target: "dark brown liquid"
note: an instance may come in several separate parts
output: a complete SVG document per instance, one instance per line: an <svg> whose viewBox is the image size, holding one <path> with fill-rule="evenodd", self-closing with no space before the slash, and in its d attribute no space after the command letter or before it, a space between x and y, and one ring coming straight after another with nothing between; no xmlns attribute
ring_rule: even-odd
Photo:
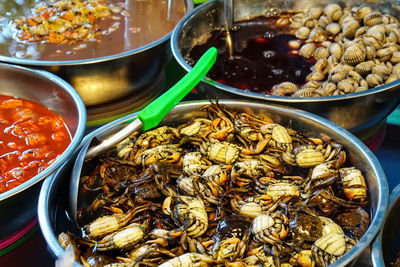
<svg viewBox="0 0 400 267"><path fill-rule="evenodd" d="M222 30L216 30L211 33L211 37L203 44L194 46L190 52L187 60L190 65L193 65L207 49L213 46L217 48L218 52L217 61L207 76L212 79L223 84L237 88L254 92L268 94L273 85L286 81L292 82L299 85L304 84L307 76L310 73L313 62L295 54L299 51L289 48L288 43L291 40L296 40L296 37L288 33L289 29L283 29L275 26L276 18L270 18L260 17L252 20L236 23L234 27L231 31L233 46L233 58L230 58L227 49L225 40L226 36L226 31Z"/></svg>
<svg viewBox="0 0 400 267"><path fill-rule="evenodd" d="M117 30L108 35L98 37L96 41L79 42L72 44L55 44L36 42L22 42L13 37L12 27L8 27L13 18L30 15L29 8L33 7L38 1L28 0L12 0L4 2L0 1L0 55L10 57L14 57L33 60L59 61L89 59L113 55L138 48L149 43L153 42L171 32L180 19L184 16L186 9L185 0L171 0L168 7L168 1L158 0L131 0L127 1L119 0L111 0L106 2L118 3L122 2L129 15L128 17L117 13L117 20L103 20L97 22L101 28L105 30L109 28L114 22L118 22L119 26Z"/></svg>

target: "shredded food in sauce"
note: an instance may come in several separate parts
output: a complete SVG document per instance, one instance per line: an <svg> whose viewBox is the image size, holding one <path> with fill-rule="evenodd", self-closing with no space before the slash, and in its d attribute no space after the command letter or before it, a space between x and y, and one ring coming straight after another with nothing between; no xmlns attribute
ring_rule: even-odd
<svg viewBox="0 0 400 267"><path fill-rule="evenodd" d="M39 104L28 100L2 95L0 95L0 193L3 193L25 182L41 172L56 160L63 152L67 148L71 141L71 135L62 117L54 112Z"/></svg>
<svg viewBox="0 0 400 267"><path fill-rule="evenodd" d="M60 1L41 2L31 9L31 15L24 17L20 17L14 20L14 24L18 31L17 38L22 41L42 41L55 44L62 43L74 43L80 41L85 41L96 38L96 36L108 34L116 29L119 24L115 23L107 30L101 29L97 23L99 19L113 19L113 13L121 13L128 16L128 13L118 6L104 1L88 0L58 0Z"/></svg>

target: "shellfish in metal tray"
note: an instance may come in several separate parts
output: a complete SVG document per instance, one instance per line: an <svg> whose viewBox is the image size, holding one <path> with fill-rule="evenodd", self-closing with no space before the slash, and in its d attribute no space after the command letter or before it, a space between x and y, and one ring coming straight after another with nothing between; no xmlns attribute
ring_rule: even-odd
<svg viewBox="0 0 400 267"><path fill-rule="evenodd" d="M224 266L247 266L257 264L272 266L293 266L294 262L310 262L311 266L324 266L337 260L354 246L367 230L369 223L367 186L361 170L347 163L345 147L326 136L309 136L274 121L266 115L258 115L230 110L218 101L202 107L208 115L201 134L197 137L176 138L199 120L169 127L169 134L157 139L151 137L154 132L165 132L165 125L148 132L134 134L113 149L100 156L89 166L81 188L82 192L95 192L97 196L87 201L88 205L82 207L81 217L90 214L90 218L79 218L82 225L81 234L64 232L59 235L60 244L65 248L74 247L75 258L86 266L91 266L91 257L107 258L106 266ZM151 162L143 162L142 156L155 149L175 156L153 157ZM224 137L216 133L226 126L230 129ZM130 146L128 158L126 143ZM231 150L235 151L233 158Z"/></svg>

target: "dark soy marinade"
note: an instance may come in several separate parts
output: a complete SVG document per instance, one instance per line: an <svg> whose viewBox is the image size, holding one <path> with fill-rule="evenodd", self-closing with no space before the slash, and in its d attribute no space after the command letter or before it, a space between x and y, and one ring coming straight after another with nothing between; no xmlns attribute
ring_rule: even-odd
<svg viewBox="0 0 400 267"><path fill-rule="evenodd" d="M213 31L206 42L193 47L186 59L190 65L193 65L208 48L213 46L218 49L218 56L215 64L207 76L216 81L223 84L244 90L259 93L269 94L273 86L282 82L292 82L298 85L306 84L306 76L311 72L311 68L314 63L314 59L307 59L298 55L298 51L289 47L288 43L298 39L293 35L289 33L289 28L275 26L277 18L258 17L251 20L236 23L230 33L232 37L233 47L233 57L229 56L225 40L227 32L223 29L217 29Z"/></svg>

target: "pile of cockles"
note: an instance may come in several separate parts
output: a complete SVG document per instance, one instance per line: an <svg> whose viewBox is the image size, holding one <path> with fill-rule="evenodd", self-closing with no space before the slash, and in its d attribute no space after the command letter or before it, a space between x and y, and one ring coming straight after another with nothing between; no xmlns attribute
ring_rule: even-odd
<svg viewBox="0 0 400 267"><path fill-rule="evenodd" d="M290 95L296 97L314 97L346 94L359 92L395 81L400 77L400 24L394 16L386 14L365 5L354 7L342 7L337 4L333 3L322 7L316 7L294 14L290 19L290 26L295 32L298 42L292 41L287 45L294 49L298 49L299 54L305 58L315 61L312 71L306 78L307 83L299 87L291 82L284 82L274 86L272 95Z"/></svg>

